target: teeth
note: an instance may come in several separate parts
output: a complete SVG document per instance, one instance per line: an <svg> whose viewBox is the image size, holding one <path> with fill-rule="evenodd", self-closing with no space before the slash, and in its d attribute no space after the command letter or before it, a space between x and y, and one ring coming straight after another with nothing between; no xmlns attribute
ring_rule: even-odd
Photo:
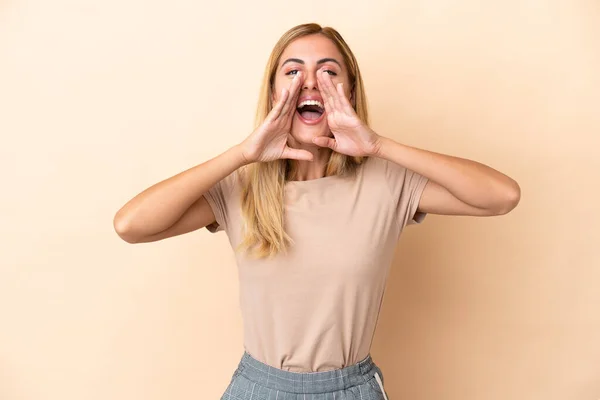
<svg viewBox="0 0 600 400"><path fill-rule="evenodd" d="M324 109L324 107L322 103L317 100L304 100L306 101L302 101L298 106L298 108L308 105L314 105L318 106L322 109Z"/></svg>

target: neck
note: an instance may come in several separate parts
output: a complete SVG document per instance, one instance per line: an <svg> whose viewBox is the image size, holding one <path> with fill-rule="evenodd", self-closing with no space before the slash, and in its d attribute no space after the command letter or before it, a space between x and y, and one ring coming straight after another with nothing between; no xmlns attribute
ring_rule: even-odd
<svg viewBox="0 0 600 400"><path fill-rule="evenodd" d="M309 151L313 156L313 161L295 160L289 160L291 168L295 173L291 178L291 180L303 181L321 178L325 176L327 164L331 154L331 149L314 145L299 143L294 140L289 140L288 145L293 148Z"/></svg>

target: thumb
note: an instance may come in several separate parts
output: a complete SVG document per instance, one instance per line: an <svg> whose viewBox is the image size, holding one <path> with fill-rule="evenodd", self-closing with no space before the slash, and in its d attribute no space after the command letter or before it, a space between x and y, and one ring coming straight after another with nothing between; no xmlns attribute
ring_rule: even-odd
<svg viewBox="0 0 600 400"><path fill-rule="evenodd" d="M324 147L328 147L332 149L335 149L336 143L335 139L325 136L319 136L321 137L317 137L313 138L313 143L314 143L319 146Z"/></svg>
<svg viewBox="0 0 600 400"><path fill-rule="evenodd" d="M309 151L305 150L291 148L286 146L286 147L283 152L281 158L288 159L292 159L309 161L313 161L313 155Z"/></svg>

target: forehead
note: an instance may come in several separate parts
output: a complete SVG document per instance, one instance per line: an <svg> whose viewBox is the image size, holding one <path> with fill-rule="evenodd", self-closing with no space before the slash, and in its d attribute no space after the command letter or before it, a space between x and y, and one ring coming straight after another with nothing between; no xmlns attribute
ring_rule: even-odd
<svg viewBox="0 0 600 400"><path fill-rule="evenodd" d="M280 57L279 66L288 58L296 58L301 59L309 65L317 63L315 61L325 58L334 58L340 62L343 66L343 58L341 53L333 41L323 35L317 34L302 37L294 40L287 46Z"/></svg>

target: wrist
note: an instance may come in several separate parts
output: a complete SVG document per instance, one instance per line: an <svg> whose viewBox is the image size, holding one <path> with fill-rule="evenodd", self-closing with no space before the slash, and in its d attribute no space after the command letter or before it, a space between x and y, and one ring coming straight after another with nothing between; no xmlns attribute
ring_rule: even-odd
<svg viewBox="0 0 600 400"><path fill-rule="evenodd" d="M379 135L377 135L376 140L374 147L374 151L372 155L372 156L380 158L386 158L387 151L390 145L393 140L389 138Z"/></svg>
<svg viewBox="0 0 600 400"><path fill-rule="evenodd" d="M382 149L385 143L385 137L378 134L372 130L371 129L371 133L373 138L371 141L372 144L368 156L379 157L381 157Z"/></svg>
<svg viewBox="0 0 600 400"><path fill-rule="evenodd" d="M233 146L230 150L233 152L234 156L240 167L250 164L256 161L251 155L249 155L245 147L244 142L243 142Z"/></svg>

